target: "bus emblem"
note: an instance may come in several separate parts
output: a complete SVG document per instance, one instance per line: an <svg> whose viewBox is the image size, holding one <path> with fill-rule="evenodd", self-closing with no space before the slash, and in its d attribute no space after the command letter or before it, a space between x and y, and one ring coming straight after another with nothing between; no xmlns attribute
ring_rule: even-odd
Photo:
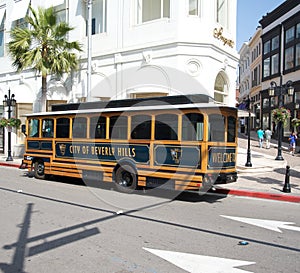
<svg viewBox="0 0 300 273"><path fill-rule="evenodd" d="M60 151L63 156L65 155L66 147L66 145L64 144L60 144L59 147Z"/></svg>
<svg viewBox="0 0 300 273"><path fill-rule="evenodd" d="M181 149L177 148L173 149L171 149L171 154L173 161L177 164L181 163L180 162L181 157L182 153Z"/></svg>

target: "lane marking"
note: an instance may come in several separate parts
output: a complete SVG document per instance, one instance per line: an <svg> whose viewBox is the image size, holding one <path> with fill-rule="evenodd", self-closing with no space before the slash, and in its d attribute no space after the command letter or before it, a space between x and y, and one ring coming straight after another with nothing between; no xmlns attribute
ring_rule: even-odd
<svg viewBox="0 0 300 273"><path fill-rule="evenodd" d="M241 222L256 226L274 231L282 233L283 232L279 229L284 229L296 231L300 231L300 227L294 226L290 226L296 224L292 222L288 222L269 220L259 219L240 217L229 216L223 215L219 215L222 217Z"/></svg>
<svg viewBox="0 0 300 273"><path fill-rule="evenodd" d="M191 273L217 273L215 272L222 273L253 273L251 272L240 269L234 268L237 267L255 264L255 262L244 261L240 260L228 259L216 257L185 253L154 249L146 248L142 248L145 250L173 264L180 268L185 270Z"/></svg>

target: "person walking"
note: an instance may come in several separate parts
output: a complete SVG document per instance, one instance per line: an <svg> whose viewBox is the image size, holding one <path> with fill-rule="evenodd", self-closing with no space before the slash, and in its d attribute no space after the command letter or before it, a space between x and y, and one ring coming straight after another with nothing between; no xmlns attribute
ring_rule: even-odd
<svg viewBox="0 0 300 273"><path fill-rule="evenodd" d="M259 147L262 148L263 146L264 132L260 127L257 131L257 134L259 143Z"/></svg>
<svg viewBox="0 0 300 273"><path fill-rule="evenodd" d="M267 128L266 132L265 130L266 145L266 149L270 149L270 143L272 134L272 130L271 132L270 128Z"/></svg>
<svg viewBox="0 0 300 273"><path fill-rule="evenodd" d="M292 154L294 156L295 153L296 143L297 136L295 132L292 131L288 139L289 140L289 144L290 154Z"/></svg>

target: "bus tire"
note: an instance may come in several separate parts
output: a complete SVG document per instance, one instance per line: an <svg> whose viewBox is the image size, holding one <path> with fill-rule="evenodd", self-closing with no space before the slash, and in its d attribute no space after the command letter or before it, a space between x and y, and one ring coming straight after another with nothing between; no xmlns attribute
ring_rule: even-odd
<svg viewBox="0 0 300 273"><path fill-rule="evenodd" d="M126 193L132 193L137 187L137 175L135 169L131 166L127 164L121 166L116 170L115 177L115 184L118 191Z"/></svg>
<svg viewBox="0 0 300 273"><path fill-rule="evenodd" d="M34 163L34 177L38 179L45 179L46 176L44 171L45 167L44 166L44 162L40 160L39 160L35 162Z"/></svg>

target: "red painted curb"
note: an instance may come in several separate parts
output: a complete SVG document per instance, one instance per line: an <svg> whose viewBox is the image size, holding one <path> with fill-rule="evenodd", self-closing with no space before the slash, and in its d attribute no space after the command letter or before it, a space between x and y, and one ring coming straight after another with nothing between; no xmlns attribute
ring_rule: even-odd
<svg viewBox="0 0 300 273"><path fill-rule="evenodd" d="M249 191L245 190L224 189L223 189L219 188L215 190L215 192L228 195L228 194L232 195L243 196L260 198L267 199L291 202L300 203L300 196L290 196L283 194L278 194L262 192Z"/></svg>
<svg viewBox="0 0 300 273"><path fill-rule="evenodd" d="M8 163L0 162L0 166L12 167L19 168L20 166L20 164L12 163Z"/></svg>

